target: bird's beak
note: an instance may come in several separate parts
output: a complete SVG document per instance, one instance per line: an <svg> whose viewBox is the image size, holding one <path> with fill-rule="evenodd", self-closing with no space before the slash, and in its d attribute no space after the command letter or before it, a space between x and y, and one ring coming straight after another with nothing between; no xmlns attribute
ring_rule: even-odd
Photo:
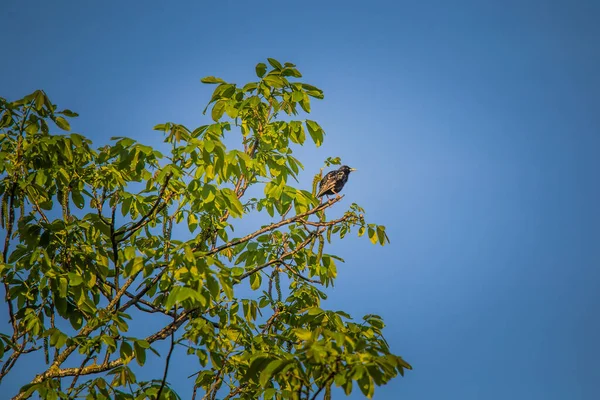
<svg viewBox="0 0 600 400"><path fill-rule="evenodd" d="M350 171L356 171L358 170L354 168L350 168Z"/></svg>

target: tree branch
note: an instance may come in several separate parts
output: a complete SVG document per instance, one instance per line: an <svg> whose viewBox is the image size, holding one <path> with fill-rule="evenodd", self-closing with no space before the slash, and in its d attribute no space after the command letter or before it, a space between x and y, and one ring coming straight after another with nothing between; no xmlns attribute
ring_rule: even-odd
<svg viewBox="0 0 600 400"><path fill-rule="evenodd" d="M90 354L85 357L81 364L79 368L79 373L75 375L67 392L68 396L74 389L78 379L81 375L81 370L82 372L85 367L85 366L89 361L92 357L93 353L91 352Z"/></svg>
<svg viewBox="0 0 600 400"><path fill-rule="evenodd" d="M330 207L341 200L344 196L341 196L330 199L329 201L325 202L310 210L276 223L273 223L265 227L245 236L242 238L227 243L207 252L207 255L211 255L222 251L226 249L248 241L264 233L274 230L278 228L303 219L304 218ZM194 250L198 250L198 246L197 248Z"/></svg>
<svg viewBox="0 0 600 400"><path fill-rule="evenodd" d="M72 345L66 349L58 356L56 361L43 373L36 376L30 383L35 384L53 378L79 375L80 376L93 374L107 371L124 364L124 360L121 358L108 362L108 358L102 365L95 364L82 368L66 368L60 369L59 367L70 354L76 349L77 345ZM197 309L183 311L174 321L157 332L147 337L146 341L151 344L159 340L163 340L178 329ZM79 336L85 336L91 332L91 328L87 327L82 330ZM12 400L19 400L24 398L26 393L22 392L14 396Z"/></svg>
<svg viewBox="0 0 600 400"><path fill-rule="evenodd" d="M147 284L138 294L134 295L126 291L125 295L131 298L131 300L121 307L119 311L124 311L132 305L139 301L161 278L165 274L167 270L166 265L152 280L149 284Z"/></svg>
<svg viewBox="0 0 600 400"><path fill-rule="evenodd" d="M5 362L0 371L0 381L8 374L15 364L19 357L23 354L33 351L34 348L29 349L25 350L25 347L27 343L27 338L26 340L25 334L22 334L23 340L21 344L18 348L14 349L12 354L8 358Z"/></svg>
<svg viewBox="0 0 600 400"><path fill-rule="evenodd" d="M38 383L50 378L57 377L63 375L57 375L57 371L65 371L65 369L60 370L59 368L76 349L79 344L74 344L69 346L61 353L56 356L54 361L46 371L36 376L31 382L33 384ZM115 296L105 309L109 311L115 307L128 288L133 282L138 274L135 274L128 279L125 283L118 291ZM98 327L87 325L81 329L77 336L82 337L86 337ZM85 366L83 369L79 368L66 369L67 370L76 370L87 371ZM75 374L68 373L66 376L71 376ZM112 285L107 280L106 282L112 287ZM108 369L99 370L98 372L101 372ZM81 372L82 376L86 373ZM181 320L180 324L184 322Z"/></svg>
<svg viewBox="0 0 600 400"><path fill-rule="evenodd" d="M97 205L96 209L98 214L99 219L105 224L110 227L111 223L102 215L103 206L104 202L106 199L106 188L104 188L103 191L102 195L100 200L98 200L96 195L94 196L96 200L96 205ZM95 191L94 194L96 193Z"/></svg>
<svg viewBox="0 0 600 400"><path fill-rule="evenodd" d="M240 393L247 385L246 383L240 385L230 392L223 400L228 400Z"/></svg>
<svg viewBox="0 0 600 400"><path fill-rule="evenodd" d="M325 222L325 221L318 222L314 222L306 220L304 220L298 221L304 225L307 225L315 227L325 227L335 225L341 222L348 220L350 216L348 215L344 215L344 216L338 219L333 220Z"/></svg>
<svg viewBox="0 0 600 400"><path fill-rule="evenodd" d="M123 241L127 239L146 223L146 222L157 210L168 186L169 181L172 177L172 173L168 173L165 178L165 181L161 189L155 202L150 209L145 215L140 218L140 220L128 228L122 228L118 230L115 234L115 236L119 236L124 235L119 241Z"/></svg>

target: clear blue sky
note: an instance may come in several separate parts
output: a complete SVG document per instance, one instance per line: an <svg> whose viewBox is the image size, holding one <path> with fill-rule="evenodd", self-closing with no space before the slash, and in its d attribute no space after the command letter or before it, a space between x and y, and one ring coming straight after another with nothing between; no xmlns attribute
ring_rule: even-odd
<svg viewBox="0 0 600 400"><path fill-rule="evenodd" d="M0 96L15 99L41 87L55 102L82 114L72 127L102 145L112 136L126 135L152 145L159 141L151 126L169 120L195 127L206 120L200 115L210 90L199 83L201 76L216 75L241 83L252 79L254 65L268 57L296 63L307 81L325 90L325 100L313 105L314 117L327 131L326 144L321 149L306 148L298 155L307 168L304 178L308 181L327 156L341 156L346 163L359 169L348 181L344 202L356 201L367 209L369 219L387 225L392 244L382 249L352 238L335 248L347 261L326 306L358 315L380 313L387 322L386 333L393 350L414 365L414 371L376 390L376 399L600 399L600 179L600 4L596 1L320 1L124 2L5 2L0 9L2 61L0 65ZM185 376L170 379L184 386Z"/></svg>

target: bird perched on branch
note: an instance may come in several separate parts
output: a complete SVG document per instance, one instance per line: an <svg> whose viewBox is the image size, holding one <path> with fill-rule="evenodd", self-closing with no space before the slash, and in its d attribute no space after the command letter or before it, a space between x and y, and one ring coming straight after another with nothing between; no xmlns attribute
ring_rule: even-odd
<svg viewBox="0 0 600 400"><path fill-rule="evenodd" d="M337 170L331 171L324 176L320 182L317 197L321 197L325 195L337 195L343 188L348 179L350 172L357 170L344 165Z"/></svg>

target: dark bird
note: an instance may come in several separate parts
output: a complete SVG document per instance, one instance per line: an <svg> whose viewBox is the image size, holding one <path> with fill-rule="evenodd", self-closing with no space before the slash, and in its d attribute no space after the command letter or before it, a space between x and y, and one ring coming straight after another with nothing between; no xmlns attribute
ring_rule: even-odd
<svg viewBox="0 0 600 400"><path fill-rule="evenodd" d="M321 197L325 195L336 195L342 190L348 179L350 172L357 170L344 165L337 170L331 171L324 176L320 182L317 197Z"/></svg>

